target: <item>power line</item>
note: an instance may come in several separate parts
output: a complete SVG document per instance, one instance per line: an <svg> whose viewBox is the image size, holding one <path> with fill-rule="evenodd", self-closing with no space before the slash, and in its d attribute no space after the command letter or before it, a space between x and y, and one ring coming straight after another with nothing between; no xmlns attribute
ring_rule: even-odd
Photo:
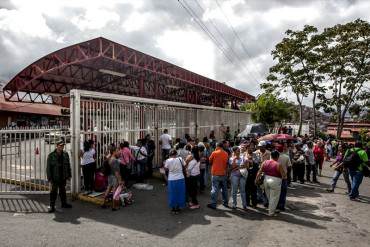
<svg viewBox="0 0 370 247"><path fill-rule="evenodd" d="M231 63L234 64L233 60L231 59L223 48L222 46L210 31L201 21L194 11L190 8L188 8L189 6L184 2L187 6L187 7L179 0L178 1L180 4L193 19L194 17L194 20L199 26L206 34L212 41L216 46Z"/></svg>
<svg viewBox="0 0 370 247"><path fill-rule="evenodd" d="M221 12L225 18L229 27L234 35L240 43L243 50L246 55L251 59L253 59L252 58L249 53L246 47L240 37L231 23L225 12L223 10L218 0L215 0L216 3ZM256 67L255 67L253 63L252 62L252 66L253 66L255 70L261 78L261 79L264 78L260 73Z"/></svg>
<svg viewBox="0 0 370 247"><path fill-rule="evenodd" d="M234 60L232 58L233 56L231 55L231 59L227 51L223 46L222 44L209 29L204 23L201 19L189 5L186 1L183 1L183 3L179 0L178 1L180 4L195 21L200 27L203 30L216 46L223 54L227 59L227 60L235 66L238 66L242 68L244 72L246 72L248 75L253 77L256 82L258 82L254 76L248 71L247 71L245 67L240 64L236 64ZM235 55L235 57L239 59L240 62L241 60L233 49L231 47L230 51L231 49ZM213 24L218 31L221 37L223 37L223 36L219 29ZM229 45L228 44L225 38L223 38L223 39L227 45ZM200 8L204 10L200 5L197 1L197 3Z"/></svg>
<svg viewBox="0 0 370 247"><path fill-rule="evenodd" d="M222 39L226 44L229 48L230 50L239 61L244 70L258 83L258 81L255 76L251 73L247 67L243 66L244 61L243 60L239 55L233 48L232 44L230 44L223 34L214 22L210 19L209 21L214 28ZM196 4L198 5L202 12L205 12L204 8L201 5L198 0L195 0Z"/></svg>

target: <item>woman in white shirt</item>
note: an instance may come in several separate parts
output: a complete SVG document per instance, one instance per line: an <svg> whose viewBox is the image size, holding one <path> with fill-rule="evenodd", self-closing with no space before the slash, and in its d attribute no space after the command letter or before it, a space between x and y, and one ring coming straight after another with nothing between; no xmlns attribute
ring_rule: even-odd
<svg viewBox="0 0 370 247"><path fill-rule="evenodd" d="M190 209L196 209L200 208L197 198L198 184L198 182L200 178L200 157L199 150L198 146L193 146L191 151L191 155L188 156L186 160L187 177L187 188L190 199L189 205Z"/></svg>
<svg viewBox="0 0 370 247"><path fill-rule="evenodd" d="M84 181L84 185L85 193L87 194L91 194L94 189L94 178L96 166L95 157L96 152L94 146L94 141L92 140L88 140L90 141L85 141L83 146L84 146L83 150L81 163Z"/></svg>
<svg viewBox="0 0 370 247"><path fill-rule="evenodd" d="M170 157L166 160L164 166L168 171L168 193L169 205L172 213L177 214L180 212L180 209L185 207L185 180L183 171L184 167L184 162L182 158L177 156L177 152L174 148L169 154Z"/></svg>

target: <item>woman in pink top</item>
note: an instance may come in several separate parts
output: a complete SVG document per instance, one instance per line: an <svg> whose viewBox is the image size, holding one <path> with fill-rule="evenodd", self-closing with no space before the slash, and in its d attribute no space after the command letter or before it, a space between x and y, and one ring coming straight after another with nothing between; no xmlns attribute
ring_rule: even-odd
<svg viewBox="0 0 370 247"><path fill-rule="evenodd" d="M124 141L124 142L120 144L120 153L119 157L120 163L120 170L121 176L125 183L127 184L128 179L131 172L129 166L130 162L134 161L134 158L129 147L129 143L126 141Z"/></svg>
<svg viewBox="0 0 370 247"><path fill-rule="evenodd" d="M282 178L286 178L286 173L283 167L278 163L279 155L278 151L275 150L271 152L271 159L263 162L261 167L257 175L256 182L264 173L264 184L265 192L267 196L269 203L269 216L274 216L276 211L277 203L278 205L281 189Z"/></svg>

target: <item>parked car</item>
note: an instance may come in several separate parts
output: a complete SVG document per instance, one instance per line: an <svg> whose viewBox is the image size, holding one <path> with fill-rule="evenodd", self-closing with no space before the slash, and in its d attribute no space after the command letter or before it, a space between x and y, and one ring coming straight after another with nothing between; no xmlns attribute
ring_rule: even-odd
<svg viewBox="0 0 370 247"><path fill-rule="evenodd" d="M257 137L259 135L263 136L264 135L268 133L268 130L264 124L260 123L252 123L254 124L250 124L246 125L245 129L238 135L238 137L243 138L253 137Z"/></svg>
<svg viewBox="0 0 370 247"><path fill-rule="evenodd" d="M52 131L44 135L44 139L47 144L54 144L59 141L63 140L66 143L70 143L71 141L71 136L70 132L66 130L67 131L62 131L56 130L58 131Z"/></svg>

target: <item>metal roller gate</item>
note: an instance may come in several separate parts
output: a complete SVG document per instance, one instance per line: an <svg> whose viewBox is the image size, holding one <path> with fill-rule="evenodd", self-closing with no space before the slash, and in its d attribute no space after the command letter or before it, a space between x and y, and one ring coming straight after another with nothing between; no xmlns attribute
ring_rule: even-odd
<svg viewBox="0 0 370 247"><path fill-rule="evenodd" d="M79 164L80 162L79 152L82 146L83 141L91 139L95 141L97 153L97 162L99 167L102 163L103 157L107 153L110 144L120 145L118 144L126 139L131 145L135 145L138 139L142 138L149 133L156 144L156 152L153 163L157 166L160 162L160 156L159 137L162 133L164 129L168 129L170 135L174 138L179 137L183 137L186 133L201 140L205 136L209 136L211 129L215 132L216 138L220 139L220 125L229 126L233 134L236 129L243 129L251 121L250 113L226 109L159 100L79 90L70 90L71 100L70 106L71 112L71 158L73 166L72 171L72 192L76 193L80 192L81 177Z"/></svg>

